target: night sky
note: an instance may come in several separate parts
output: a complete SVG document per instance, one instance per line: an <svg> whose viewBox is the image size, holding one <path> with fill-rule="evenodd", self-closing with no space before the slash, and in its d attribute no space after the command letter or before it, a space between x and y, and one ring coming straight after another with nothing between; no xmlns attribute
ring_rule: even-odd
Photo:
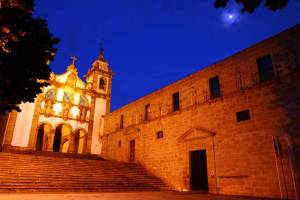
<svg viewBox="0 0 300 200"><path fill-rule="evenodd" d="M253 14L240 14L240 8L234 4L225 9L217 9L213 7L214 0L36 0L35 15L47 19L50 31L55 37L59 37L62 41L57 45L58 51L50 67L57 74L63 73L71 62L70 57L74 55L78 58L76 66L81 77L85 74L92 63L98 56L100 47L104 46L106 58L114 71L112 95L112 110L120 107L151 92L178 80L207 66L223 59L247 47L284 30L300 22L300 0L290 0L288 6L283 10L275 12L269 10L262 6Z"/></svg>

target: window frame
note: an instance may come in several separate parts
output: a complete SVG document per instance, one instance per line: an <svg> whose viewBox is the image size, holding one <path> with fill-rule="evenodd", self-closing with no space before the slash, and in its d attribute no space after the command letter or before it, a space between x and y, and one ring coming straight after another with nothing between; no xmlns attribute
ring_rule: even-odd
<svg viewBox="0 0 300 200"><path fill-rule="evenodd" d="M250 109L244 109L242 110L241 110L237 112L236 112L235 116L236 114L236 122L239 123L251 120L251 114ZM245 117L245 115L242 114L244 114L247 113Z"/></svg>
<svg viewBox="0 0 300 200"><path fill-rule="evenodd" d="M100 90L104 90L105 92L106 88L106 81L104 77L99 77L99 81L98 88ZM103 89L101 86L101 84L102 86L101 81L103 81Z"/></svg>
<svg viewBox="0 0 300 200"><path fill-rule="evenodd" d="M217 75L215 76L214 76L210 78L209 79L209 85L210 99L214 99L220 97L221 97L221 90L220 83L220 79L218 75ZM217 80L217 86L213 85L215 84L214 80Z"/></svg>
<svg viewBox="0 0 300 200"><path fill-rule="evenodd" d="M274 66L272 58L273 57L269 54L262 56L256 59L256 61L258 73L259 82L261 83L270 81L274 79L275 75L274 70ZM267 66L267 64L270 64L270 66ZM269 60L264 60L264 59L268 59ZM270 63L267 63L268 62Z"/></svg>
<svg viewBox="0 0 300 200"><path fill-rule="evenodd" d="M164 138L164 134L163 130L159 130L161 131L157 131L156 134L156 139L163 139Z"/></svg>
<svg viewBox="0 0 300 200"><path fill-rule="evenodd" d="M179 110L180 110L180 93L178 92L176 92L172 94L172 106L173 112L175 112Z"/></svg>

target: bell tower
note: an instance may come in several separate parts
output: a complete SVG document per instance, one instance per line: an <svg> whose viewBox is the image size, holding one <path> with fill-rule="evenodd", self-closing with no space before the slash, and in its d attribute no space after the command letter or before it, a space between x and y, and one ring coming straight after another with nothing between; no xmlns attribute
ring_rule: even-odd
<svg viewBox="0 0 300 200"><path fill-rule="evenodd" d="M108 63L104 57L104 51L102 48L98 57L92 64L92 67L88 71L86 75L86 80L87 86L86 86L91 96L91 106L90 119L94 119L89 122L88 130L89 134L87 143L88 151L92 154L101 154L101 137L103 133L103 116L110 111L110 107L112 79L112 71Z"/></svg>

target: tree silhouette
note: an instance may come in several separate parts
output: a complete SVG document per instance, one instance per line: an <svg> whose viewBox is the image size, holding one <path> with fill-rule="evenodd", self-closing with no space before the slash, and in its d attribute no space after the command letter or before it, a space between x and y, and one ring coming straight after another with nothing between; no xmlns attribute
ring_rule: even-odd
<svg viewBox="0 0 300 200"><path fill-rule="evenodd" d="M253 13L255 9L259 7L262 2L264 2L264 5L269 9L275 11L279 9L283 9L288 4L288 0L235 0L237 4L242 4L242 8L241 10L242 14L244 12ZM222 8L226 7L229 1L230 0L215 0L215 2L214 6L217 8L223 7Z"/></svg>
<svg viewBox="0 0 300 200"><path fill-rule="evenodd" d="M23 102L33 102L37 94L42 92L41 87L48 85L45 81L39 81L42 80L48 80L51 72L48 64L53 59L54 55L57 50L54 46L59 41L57 38L53 38L48 29L46 21L42 19L32 17L33 1L18 1L23 3L22 4L17 1L7 0L2 0L0 6L1 6L0 11L0 114L4 114L8 111L17 110L15 111L20 111L19 104ZM28 2L25 7L24 2Z"/></svg>

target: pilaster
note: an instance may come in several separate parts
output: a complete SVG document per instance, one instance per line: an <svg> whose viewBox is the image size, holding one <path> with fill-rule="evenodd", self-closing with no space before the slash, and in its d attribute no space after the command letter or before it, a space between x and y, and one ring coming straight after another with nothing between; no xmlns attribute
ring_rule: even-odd
<svg viewBox="0 0 300 200"><path fill-rule="evenodd" d="M34 111L32 123L30 133L28 144L28 147L32 149L35 149L35 147L38 131L39 119L40 113L41 99L42 98L38 97L36 99Z"/></svg>

